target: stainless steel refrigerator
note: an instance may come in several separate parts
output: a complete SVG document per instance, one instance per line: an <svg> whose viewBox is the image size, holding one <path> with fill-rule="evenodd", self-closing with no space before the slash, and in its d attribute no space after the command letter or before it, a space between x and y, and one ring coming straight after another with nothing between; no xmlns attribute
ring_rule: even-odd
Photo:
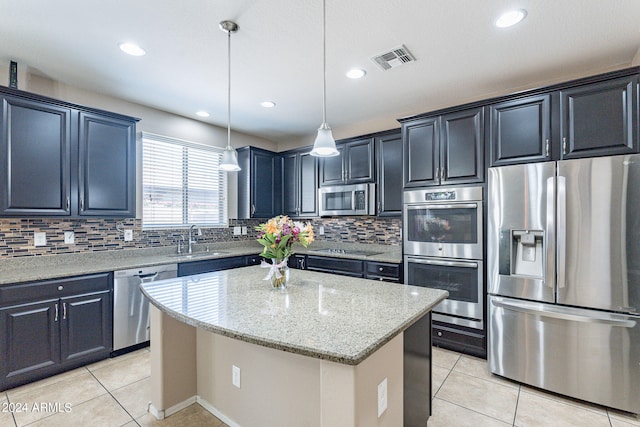
<svg viewBox="0 0 640 427"><path fill-rule="evenodd" d="M491 372L526 384L591 402L640 414L640 154L499 167L489 169L487 256L489 330L488 361Z"/></svg>

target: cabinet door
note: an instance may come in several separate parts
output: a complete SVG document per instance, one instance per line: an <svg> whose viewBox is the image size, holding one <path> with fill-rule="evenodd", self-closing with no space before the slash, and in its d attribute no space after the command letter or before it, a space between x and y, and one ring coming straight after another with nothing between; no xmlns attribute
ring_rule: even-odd
<svg viewBox="0 0 640 427"><path fill-rule="evenodd" d="M345 149L345 174L347 183L356 183L373 182L375 177L374 174L374 143L372 138L368 138L358 141L353 141L346 144Z"/></svg>
<svg viewBox="0 0 640 427"><path fill-rule="evenodd" d="M282 208L282 158L272 153L252 150L251 157L251 197L252 201L251 212L251 218L269 218L279 214Z"/></svg>
<svg viewBox="0 0 640 427"><path fill-rule="evenodd" d="M378 201L377 212L379 216L400 216L402 212L402 188L403 184L402 175L402 141L401 132L376 138L377 176L377 193Z"/></svg>
<svg viewBox="0 0 640 427"><path fill-rule="evenodd" d="M403 153L404 161L403 163L404 187L414 187L434 185L439 185L439 117L434 117L403 124Z"/></svg>
<svg viewBox="0 0 640 427"><path fill-rule="evenodd" d="M484 111L482 107L466 111L453 113L442 116L441 163L441 183L468 183L483 182L484 178Z"/></svg>
<svg viewBox="0 0 640 427"><path fill-rule="evenodd" d="M344 161L345 149L344 145L337 145L337 149L340 154L338 156L322 158L320 162L320 186L340 185L344 183L346 178L345 176Z"/></svg>
<svg viewBox="0 0 640 427"><path fill-rule="evenodd" d="M307 217L311 217L318 216L318 158L306 153L299 153L300 176L299 187L299 211L298 216Z"/></svg>
<svg viewBox="0 0 640 427"><path fill-rule="evenodd" d="M0 309L0 390L28 379L37 377L41 372L49 370L60 363L59 331L58 324L59 315L58 308L58 299L51 299L28 304L7 307Z"/></svg>
<svg viewBox="0 0 640 427"><path fill-rule="evenodd" d="M1 216L49 215L70 215L71 113L70 109L40 102L10 97L3 97L1 115L0 164L3 170L0 175L1 207Z"/></svg>
<svg viewBox="0 0 640 427"><path fill-rule="evenodd" d="M490 124L491 166L495 166L529 162L545 161L551 159L550 134L551 112L550 106L551 100L551 94L544 94L495 104L490 106Z"/></svg>
<svg viewBox="0 0 640 427"><path fill-rule="evenodd" d="M631 76L561 91L561 115L562 155L563 159L634 153L638 153L638 111L637 107L638 95L638 76Z"/></svg>
<svg viewBox="0 0 640 427"><path fill-rule="evenodd" d="M78 360L89 359L99 356L106 356L110 353L112 345L112 308L110 290L60 299L60 335L62 364Z"/></svg>
<svg viewBox="0 0 640 427"><path fill-rule="evenodd" d="M291 153L283 155L283 213L292 217L298 215L299 207L299 182L300 178L298 170L299 170L299 155L295 153Z"/></svg>
<svg viewBox="0 0 640 427"><path fill-rule="evenodd" d="M91 216L116 216L131 217L135 216L135 192L136 188L135 165L135 122L81 112L80 116L79 137L79 214Z"/></svg>

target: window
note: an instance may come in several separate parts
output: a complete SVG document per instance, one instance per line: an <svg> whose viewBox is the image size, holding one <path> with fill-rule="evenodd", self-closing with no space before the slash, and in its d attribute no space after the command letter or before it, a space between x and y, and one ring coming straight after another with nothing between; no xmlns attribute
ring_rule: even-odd
<svg viewBox="0 0 640 427"><path fill-rule="evenodd" d="M143 132L143 228L178 227L193 224L212 226L227 226L227 181L225 172L219 169L223 149Z"/></svg>

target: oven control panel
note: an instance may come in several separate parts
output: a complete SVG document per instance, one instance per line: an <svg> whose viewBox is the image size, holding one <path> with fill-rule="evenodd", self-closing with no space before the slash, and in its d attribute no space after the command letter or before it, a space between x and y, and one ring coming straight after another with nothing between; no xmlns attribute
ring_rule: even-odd
<svg viewBox="0 0 640 427"><path fill-rule="evenodd" d="M456 192L454 191L439 191L437 192L429 192L425 193L425 200L430 201L437 201L456 200Z"/></svg>

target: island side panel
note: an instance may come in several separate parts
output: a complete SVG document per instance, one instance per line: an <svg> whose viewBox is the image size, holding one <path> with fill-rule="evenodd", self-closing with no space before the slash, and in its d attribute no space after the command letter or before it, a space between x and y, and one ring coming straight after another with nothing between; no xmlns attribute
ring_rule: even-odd
<svg viewBox="0 0 640 427"><path fill-rule="evenodd" d="M151 304L150 309L150 319L151 383L151 412L157 419L162 419L180 410L196 401L197 384L196 375L196 329L165 314Z"/></svg>
<svg viewBox="0 0 640 427"><path fill-rule="evenodd" d="M404 427L425 426L431 412L431 311L404 331Z"/></svg>
<svg viewBox="0 0 640 427"><path fill-rule="evenodd" d="M400 334L358 365L347 365L268 348L218 335L198 328L197 339L198 402L205 408L229 425L247 427L269 425L287 426L352 427L394 427L403 425L403 336ZM377 393L378 383L387 378L387 408L378 418ZM232 385L232 364L241 368L240 389Z"/></svg>
<svg viewBox="0 0 640 427"><path fill-rule="evenodd" d="M255 426L320 426L320 381L319 377L320 359L299 355L249 343L198 329L197 334L197 392L200 404L230 426L250 427ZM232 365L240 367L240 389L232 384Z"/></svg>
<svg viewBox="0 0 640 427"><path fill-rule="evenodd" d="M321 364L322 414L322 427L395 427L403 425L403 335L399 334L358 365L346 365L323 360ZM387 405L386 409L378 406L378 387L386 378L386 385Z"/></svg>

